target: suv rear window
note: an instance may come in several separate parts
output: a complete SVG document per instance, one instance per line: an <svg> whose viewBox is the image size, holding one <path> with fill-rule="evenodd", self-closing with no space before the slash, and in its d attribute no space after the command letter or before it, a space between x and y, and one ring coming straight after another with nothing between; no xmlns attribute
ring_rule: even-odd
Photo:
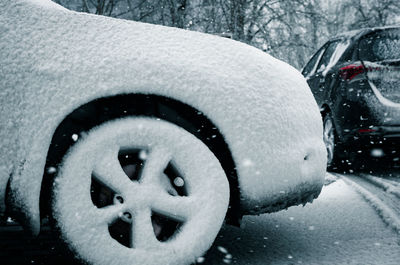
<svg viewBox="0 0 400 265"><path fill-rule="evenodd" d="M379 61L400 59L400 29L391 29L383 30L369 34L359 41L359 56L361 60L366 61L374 62Z"/></svg>

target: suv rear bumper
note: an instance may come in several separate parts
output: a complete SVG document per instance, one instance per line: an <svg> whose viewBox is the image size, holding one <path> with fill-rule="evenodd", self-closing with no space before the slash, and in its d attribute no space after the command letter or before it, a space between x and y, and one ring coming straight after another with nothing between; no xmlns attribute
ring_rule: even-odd
<svg viewBox="0 0 400 265"><path fill-rule="evenodd" d="M344 149L351 153L356 153L368 155L375 157L391 156L400 158L400 126L375 126L370 128L364 129L356 129L344 135L343 136L342 144Z"/></svg>

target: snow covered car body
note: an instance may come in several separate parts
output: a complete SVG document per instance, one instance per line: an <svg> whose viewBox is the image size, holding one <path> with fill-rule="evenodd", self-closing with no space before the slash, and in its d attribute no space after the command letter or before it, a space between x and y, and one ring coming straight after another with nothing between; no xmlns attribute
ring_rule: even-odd
<svg viewBox="0 0 400 265"><path fill-rule="evenodd" d="M131 102L155 101L168 108L157 115L151 112L148 116L169 121L196 135L211 150L221 163L230 185L230 215L254 214L275 211L310 201L317 197L322 187L326 165L326 153L322 138L322 125L318 108L305 80L299 72L288 65L250 46L219 37L171 28L72 12L46 0L18 0L0 2L0 98L1 102L0 135L1 142L0 165L0 212L10 211L35 235L40 231L41 201L49 199L43 179L44 175L53 174L52 155L62 143L57 141L55 134L62 127L61 139L68 141L66 149L85 134L69 123L77 111L80 126L95 127L105 121L132 115L137 112L119 108ZM182 117L193 111L184 122L168 117L168 113ZM210 131L204 135L195 134L203 129ZM146 115L146 110L138 111L141 117ZM202 123L196 122L196 114ZM97 113L100 105L102 114ZM116 115L114 109L122 112Z"/></svg>

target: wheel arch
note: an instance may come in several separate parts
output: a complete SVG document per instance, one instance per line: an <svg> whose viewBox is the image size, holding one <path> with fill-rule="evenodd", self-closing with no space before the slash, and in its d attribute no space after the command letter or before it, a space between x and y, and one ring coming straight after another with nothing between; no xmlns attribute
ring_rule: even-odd
<svg viewBox="0 0 400 265"><path fill-rule="evenodd" d="M230 149L223 136L216 125L205 115L200 111L182 102L169 98L157 95L135 94L122 94L114 96L99 98L80 106L65 117L63 121L59 124L54 133L47 154L40 198L40 210L42 218L50 212L49 202L51 201L49 189L51 188L54 176L52 171L47 169L53 167L57 167L70 147L74 144L73 134L79 135L104 122L115 119L131 116L138 116L153 117L165 120L175 124L190 132L203 142L214 154L220 162L225 172L229 182L230 188L230 199L228 211L226 217L226 223L239 226L242 215L240 204L240 193L238 177L234 161Z"/></svg>
<svg viewBox="0 0 400 265"><path fill-rule="evenodd" d="M340 141L341 141L343 137L341 124L338 121L336 114L333 110L328 103L324 103L321 107L320 110L322 118L323 120L328 113L330 114L333 121L336 133Z"/></svg>

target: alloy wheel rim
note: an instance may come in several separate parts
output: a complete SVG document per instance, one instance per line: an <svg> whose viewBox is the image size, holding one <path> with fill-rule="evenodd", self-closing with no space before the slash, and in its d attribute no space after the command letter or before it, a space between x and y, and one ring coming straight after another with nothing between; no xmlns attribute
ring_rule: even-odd
<svg viewBox="0 0 400 265"><path fill-rule="evenodd" d="M163 224L155 221L152 217L156 213L179 224L184 224L190 217L190 213L193 209L196 210L200 207L191 196L179 196L174 188L168 184L168 177L162 173L167 168L171 161L171 154L167 149L156 146L151 149L146 156L141 176L139 180L131 180L129 175L126 171L126 167L121 167L120 161L117 159L120 147L103 154L103 160L100 160L94 168L92 177L97 181L111 190L115 193L112 204L104 207L97 208L98 220L105 222L109 225L113 225L116 221L121 220L128 224L130 232L129 243L126 247L135 248L156 248L160 247L160 240L156 238L162 233ZM174 180L181 178L177 176ZM142 153L147 151L141 150Z"/></svg>
<svg viewBox="0 0 400 265"><path fill-rule="evenodd" d="M148 264L189 263L210 247L222 224L229 202L229 185L225 174L218 160L202 142L186 131L168 122L153 119L137 118L127 118L111 122L95 129L73 146L65 158L62 167L59 171L55 184L53 211L63 238L77 255L92 263L99 264L125 264L133 259ZM120 157L132 153L133 149L144 162L140 179L131 179L130 168L133 163L121 163ZM93 200L93 179L113 192L108 204L99 206ZM119 221L123 222L130 232L128 243L122 244L111 231L111 226ZM178 224L165 240L160 237L165 227L165 218ZM172 166L176 173L170 173L167 169ZM116 252L121 253L116 263L115 258ZM95 255L100 248L103 255ZM149 254L153 257L150 261Z"/></svg>

